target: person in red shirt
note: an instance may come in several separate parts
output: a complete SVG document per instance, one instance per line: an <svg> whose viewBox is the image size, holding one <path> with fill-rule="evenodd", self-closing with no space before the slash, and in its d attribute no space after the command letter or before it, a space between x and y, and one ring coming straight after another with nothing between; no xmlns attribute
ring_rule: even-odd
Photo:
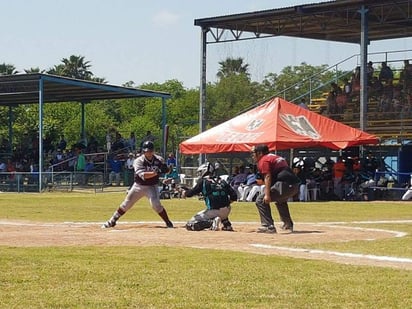
<svg viewBox="0 0 412 309"><path fill-rule="evenodd" d="M340 157L338 157L337 161L333 166L333 173L334 191L335 195L341 199L343 198L343 196L342 179L345 173L346 169L345 162L344 164L343 159L340 155Z"/></svg>
<svg viewBox="0 0 412 309"><path fill-rule="evenodd" d="M282 229L293 232L293 222L289 210L287 201L299 191L299 186L300 180L293 172L284 158L274 154L270 153L267 145L263 144L252 147L252 155L257 164L258 170L262 177L265 187L262 193L256 198L256 204L260 217L262 227L256 232L263 233L276 233L276 230L271 212L270 203L274 201L278 211L280 218L283 222Z"/></svg>

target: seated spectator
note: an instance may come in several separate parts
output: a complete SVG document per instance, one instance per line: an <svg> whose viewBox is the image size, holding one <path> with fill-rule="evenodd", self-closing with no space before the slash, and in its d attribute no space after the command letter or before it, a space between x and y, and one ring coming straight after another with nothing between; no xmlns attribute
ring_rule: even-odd
<svg viewBox="0 0 412 309"><path fill-rule="evenodd" d="M239 173L234 176L233 177L230 182L231 187L234 189L238 196L238 199L240 199L240 193L238 189L241 184L245 184L247 179L247 177L250 173L250 167L246 167L242 165L242 166L239 167Z"/></svg>
<svg viewBox="0 0 412 309"><path fill-rule="evenodd" d="M391 109L392 102L391 101L386 94L383 94L381 97L381 98L378 103L378 112L389 112Z"/></svg>
<svg viewBox="0 0 412 309"><path fill-rule="evenodd" d="M168 157L166 161L166 165L168 166L172 165L173 166L177 166L176 161L176 159L174 153L169 153Z"/></svg>
<svg viewBox="0 0 412 309"><path fill-rule="evenodd" d="M239 197L239 201L246 201L247 196L250 191L253 187L258 186L257 182L257 178L255 173L251 173L249 174L248 175L246 181L244 184L240 184L238 188L240 199Z"/></svg>
<svg viewBox="0 0 412 309"><path fill-rule="evenodd" d="M306 103L306 102L305 98L302 98L298 106L304 109L308 110L309 108Z"/></svg>
<svg viewBox="0 0 412 309"><path fill-rule="evenodd" d="M371 82L369 86L369 96L376 99L382 95L384 88L384 87L382 83L378 78L379 77L373 77Z"/></svg>
<svg viewBox="0 0 412 309"><path fill-rule="evenodd" d="M89 180L90 176L89 172L90 173L92 172L96 169L95 168L94 162L92 157L88 157L87 162L85 166L85 170L84 171L86 172L85 177L85 184L87 184Z"/></svg>
<svg viewBox="0 0 412 309"><path fill-rule="evenodd" d="M395 113L399 113L402 112L403 108L403 105L401 99L398 97L394 97L392 100L392 109Z"/></svg>
<svg viewBox="0 0 412 309"><path fill-rule="evenodd" d="M301 202L305 201L306 199L306 174L303 168L303 166L299 165L300 166L295 166L293 169L293 171L298 178L300 179L300 183L298 196L298 200Z"/></svg>

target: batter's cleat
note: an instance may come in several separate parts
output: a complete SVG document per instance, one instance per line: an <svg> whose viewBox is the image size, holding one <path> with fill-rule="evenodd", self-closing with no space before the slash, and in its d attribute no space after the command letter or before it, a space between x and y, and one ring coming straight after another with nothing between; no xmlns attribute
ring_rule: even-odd
<svg viewBox="0 0 412 309"><path fill-rule="evenodd" d="M226 226L224 226L222 227L222 231L234 231L233 227L230 225Z"/></svg>
<svg viewBox="0 0 412 309"><path fill-rule="evenodd" d="M115 226L116 226L116 221L110 220L106 222L101 226L102 229L111 228Z"/></svg>
<svg viewBox="0 0 412 309"><path fill-rule="evenodd" d="M257 233L265 233L272 234L277 233L276 230L276 228L272 225L268 225L270 226L263 226L259 228L258 227Z"/></svg>
<svg viewBox="0 0 412 309"><path fill-rule="evenodd" d="M169 228L174 228L173 223L171 221L167 221L166 223L166 227Z"/></svg>
<svg viewBox="0 0 412 309"><path fill-rule="evenodd" d="M212 225L210 229L211 230L215 231L219 231L220 227L219 226L221 222L221 218L219 217L215 217L213 220Z"/></svg>

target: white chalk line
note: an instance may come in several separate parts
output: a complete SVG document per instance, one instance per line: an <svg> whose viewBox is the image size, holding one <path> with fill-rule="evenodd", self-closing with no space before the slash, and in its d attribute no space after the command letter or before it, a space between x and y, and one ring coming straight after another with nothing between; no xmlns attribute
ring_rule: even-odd
<svg viewBox="0 0 412 309"><path fill-rule="evenodd" d="M404 258L387 256L381 256L366 254L347 253L334 251L323 250L315 249L293 248L286 247L276 246L261 244L251 244L252 247L267 249L272 249L290 252L294 252L314 254L325 255L330 255L342 257L362 259L390 262L401 263L412 263L412 259L408 258Z"/></svg>

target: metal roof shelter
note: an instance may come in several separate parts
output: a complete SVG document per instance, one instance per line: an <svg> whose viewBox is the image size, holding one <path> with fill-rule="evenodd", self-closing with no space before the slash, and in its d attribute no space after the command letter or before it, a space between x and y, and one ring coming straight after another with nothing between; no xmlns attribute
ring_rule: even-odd
<svg viewBox="0 0 412 309"><path fill-rule="evenodd" d="M166 123L165 106L165 100L172 97L169 93L125 87L103 84L95 82L39 73L33 74L24 74L6 75L0 76L0 106L7 106L11 108L20 104L39 104L39 153L42 154L43 120L43 104L48 103L71 102L81 102L81 111L82 123L81 134L84 134L84 125L85 121L84 108L85 104L94 100L117 99L146 97L147 98L161 98L162 102L162 127L164 131ZM40 180L43 167L42 156L39 156L39 174ZM9 120L9 133L12 129L11 118ZM41 181L39 181L40 186L39 189L41 192Z"/></svg>
<svg viewBox="0 0 412 309"><path fill-rule="evenodd" d="M384 40L408 37L412 36L412 0L338 0L325 2L307 4L275 9L199 19L195 19L194 26L201 26L201 48L202 52L201 61L200 108L200 129L202 133L205 128L204 116L206 97L206 51L207 44L211 44L272 37L283 36L360 44L361 80L361 95L360 128L364 131L366 122L367 82L366 74L367 54L367 47L370 41Z"/></svg>

